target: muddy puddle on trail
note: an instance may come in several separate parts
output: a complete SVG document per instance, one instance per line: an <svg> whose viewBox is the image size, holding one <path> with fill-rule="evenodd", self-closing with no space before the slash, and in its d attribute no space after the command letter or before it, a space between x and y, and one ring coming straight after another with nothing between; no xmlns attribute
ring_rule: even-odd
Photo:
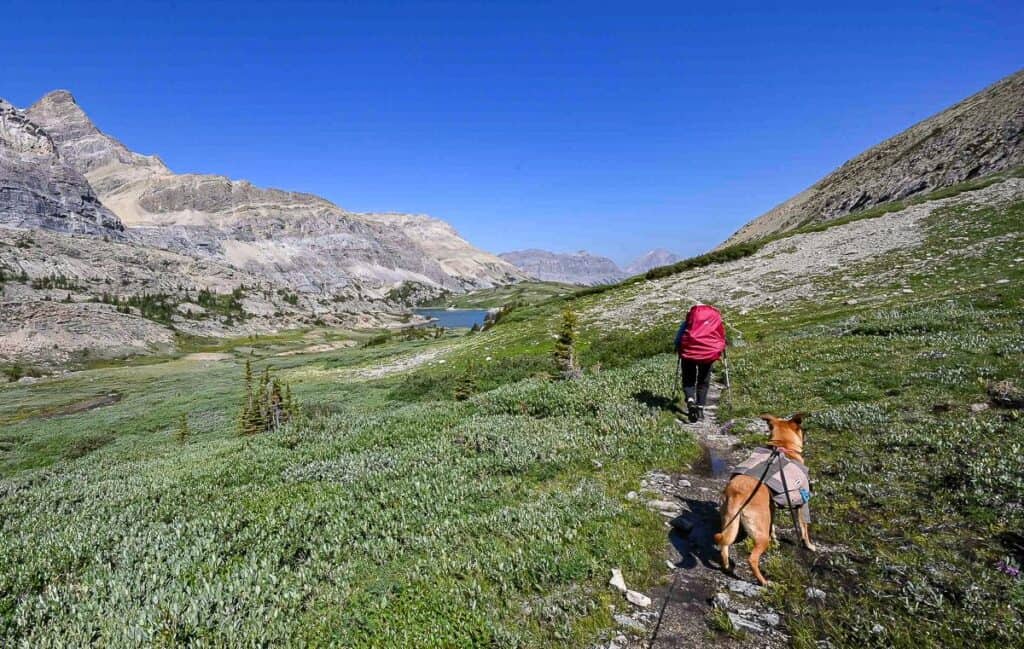
<svg viewBox="0 0 1024 649"><path fill-rule="evenodd" d="M712 478L725 478L729 468L729 461L727 456L725 450L704 442L700 442L701 452L700 458L694 462L691 469L695 474Z"/></svg>

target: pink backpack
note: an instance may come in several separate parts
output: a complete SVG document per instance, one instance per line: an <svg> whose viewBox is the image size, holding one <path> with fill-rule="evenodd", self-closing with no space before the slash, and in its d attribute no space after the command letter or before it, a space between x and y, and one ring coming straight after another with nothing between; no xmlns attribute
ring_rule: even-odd
<svg viewBox="0 0 1024 649"><path fill-rule="evenodd" d="M687 326L679 345L679 354L683 359L702 362L711 362L716 361L721 357L726 345L726 336L721 314L716 308L709 305L696 305L689 311L686 321Z"/></svg>

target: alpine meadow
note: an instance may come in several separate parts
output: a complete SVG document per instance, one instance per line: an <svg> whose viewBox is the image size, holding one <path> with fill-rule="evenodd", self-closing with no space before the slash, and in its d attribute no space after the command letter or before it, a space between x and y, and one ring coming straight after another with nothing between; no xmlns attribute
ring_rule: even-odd
<svg viewBox="0 0 1024 649"><path fill-rule="evenodd" d="M534 250L493 254L476 247L444 221L419 214L354 211L312 194L270 189L220 176L175 172L159 157L139 154L95 125L70 91L51 92L27 109L0 102L0 646L38 649L73 647L568 647L612 649L719 647L1010 647L1024 634L1024 76L1020 70L849 160L798 195L744 225L717 247L684 258L659 248L627 266L598 255ZM722 566L712 536L722 528L723 492L740 460L776 441L764 414L798 423L810 480L810 548L795 531L796 512L774 507L774 538L759 563L768 584L759 584L746 561L756 544L748 531L732 546L733 566ZM674 335L697 303L719 310L727 340L699 418L687 410ZM446 325L446 312L482 314L472 327Z"/></svg>

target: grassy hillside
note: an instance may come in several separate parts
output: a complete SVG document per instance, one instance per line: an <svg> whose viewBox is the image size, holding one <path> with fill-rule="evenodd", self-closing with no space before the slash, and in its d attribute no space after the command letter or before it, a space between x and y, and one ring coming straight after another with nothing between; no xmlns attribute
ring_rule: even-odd
<svg viewBox="0 0 1024 649"><path fill-rule="evenodd" d="M607 570L620 566L632 584L650 586L664 569L665 528L660 517L624 497L649 469L681 470L695 460L697 447L670 410L673 360L669 350L677 313L629 329L584 316L580 347L584 379L553 381L552 338L562 308L601 313L646 285L638 281L609 291L551 299L515 309L487 333L286 356L262 343L227 347L227 359L99 368L34 385L0 386L0 639L29 646L166 646L180 644L248 646L586 646L612 625ZM775 582L767 594L796 646L996 646L1016 644L1023 630L1024 583L997 568L1000 561L1024 561L1024 420L1017 409L970 406L989 403L988 386L1001 380L1024 386L1023 202L997 208L954 207L928 216L922 245L806 280L826 289L842 285L855 299L822 298L725 312L742 342L729 353L735 388L721 403L724 417L808 411L808 460L815 482L813 535L825 551L807 558L786 545L768 552L765 571ZM238 438L234 431L244 359L273 367L304 403L304 417L277 433ZM184 444L173 438L180 414L185 412L194 435ZM78 413L73 406L112 394L118 401ZM824 602L809 602L802 592L810 584L829 593ZM693 272L734 272L742 260Z"/></svg>
<svg viewBox="0 0 1024 649"><path fill-rule="evenodd" d="M499 307L511 304L522 305L535 304L553 298L558 298L570 295L579 290L579 286L554 282L528 281L512 285L487 289L466 293L444 296L421 306L444 307L453 306L457 308L486 308Z"/></svg>

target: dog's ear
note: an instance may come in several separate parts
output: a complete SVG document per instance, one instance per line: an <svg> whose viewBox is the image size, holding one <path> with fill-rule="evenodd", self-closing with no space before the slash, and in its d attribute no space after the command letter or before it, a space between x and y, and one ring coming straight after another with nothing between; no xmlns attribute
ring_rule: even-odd
<svg viewBox="0 0 1024 649"><path fill-rule="evenodd" d="M778 419L778 418L770 414L766 413L761 415L759 417L767 423L770 432L774 427Z"/></svg>
<svg viewBox="0 0 1024 649"><path fill-rule="evenodd" d="M794 414L790 417L790 421L795 422L798 426L802 425L803 419L808 416L804 413L799 412Z"/></svg>

